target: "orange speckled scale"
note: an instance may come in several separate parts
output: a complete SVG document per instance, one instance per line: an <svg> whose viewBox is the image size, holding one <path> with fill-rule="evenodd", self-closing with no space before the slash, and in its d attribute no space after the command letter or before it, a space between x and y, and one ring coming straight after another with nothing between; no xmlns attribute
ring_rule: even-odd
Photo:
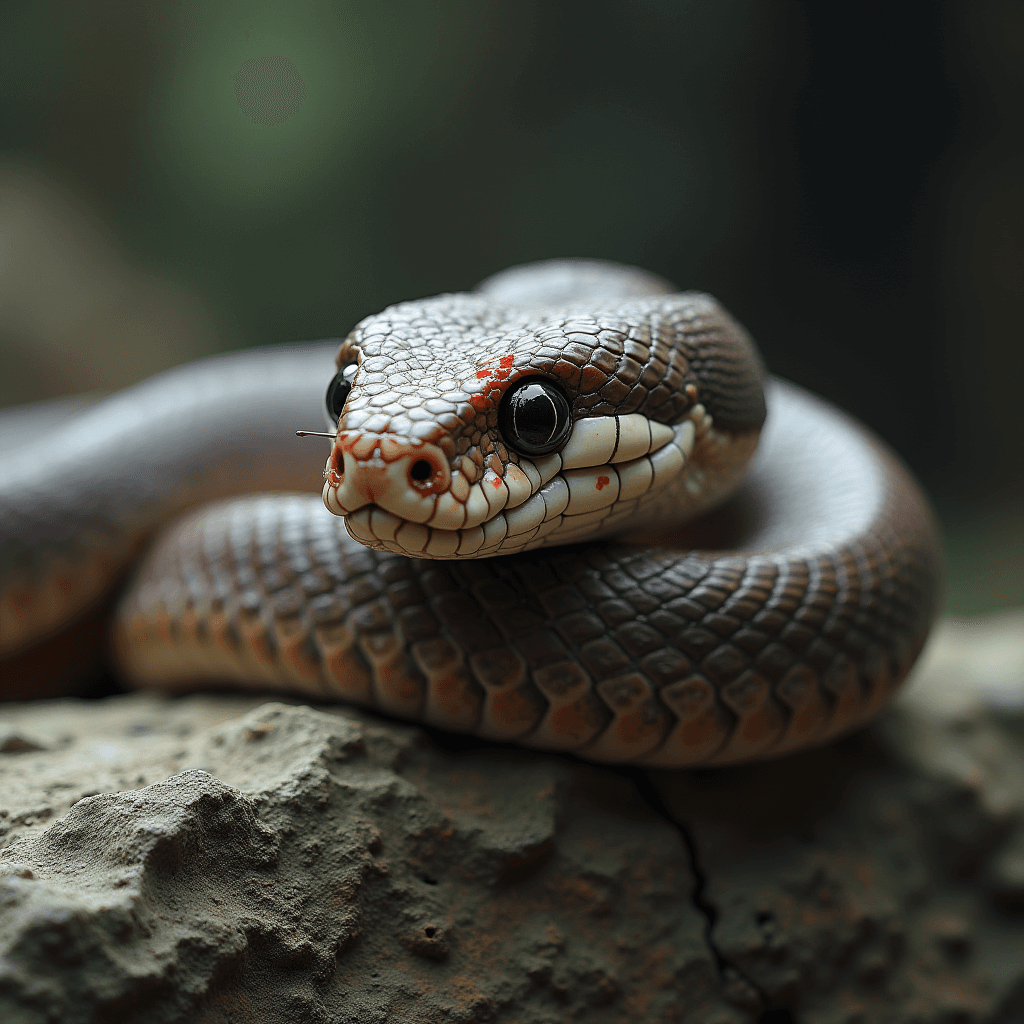
<svg viewBox="0 0 1024 1024"><path fill-rule="evenodd" d="M602 700L612 713L613 718L593 743L580 752L584 756L600 761L619 762L635 762L661 744L672 725L672 716L658 699L654 688L644 676L636 672L597 683L596 689Z"/></svg>
<svg viewBox="0 0 1024 1024"><path fill-rule="evenodd" d="M593 691L591 678L583 667L573 661L562 661L534 670L533 677L536 686L548 701L548 708L538 727L523 740L531 747L549 749L574 750L592 741L605 726L610 716L604 704Z"/></svg>
<svg viewBox="0 0 1024 1024"><path fill-rule="evenodd" d="M0 638L6 648L13 650L20 649L26 637L32 637L40 622L46 622L50 617L40 613L39 607L42 603L39 586L32 586L30 582L13 575L0 595L0 622L3 628Z"/></svg>
<svg viewBox="0 0 1024 1024"><path fill-rule="evenodd" d="M232 658L239 654L240 648L239 635L234 625L232 618L225 608L221 606L212 608L209 613L208 624L208 633L211 642L220 652L225 657Z"/></svg>
<svg viewBox="0 0 1024 1024"><path fill-rule="evenodd" d="M192 604L188 604L181 612L177 619L175 633L177 634L178 642L183 648L190 648L197 649L205 646L207 638L206 623L199 611Z"/></svg>
<svg viewBox="0 0 1024 1024"><path fill-rule="evenodd" d="M788 710L789 718L783 741L785 745L797 747L813 741L824 734L832 715L833 708L819 688L817 675L811 667L798 661L788 669L783 677L774 687L774 694Z"/></svg>
<svg viewBox="0 0 1024 1024"><path fill-rule="evenodd" d="M134 616L126 621L134 636L140 633L149 637L151 643L157 646L170 647L175 641L176 620L164 602L160 601L148 617L136 608ZM140 649L143 645L139 642Z"/></svg>
<svg viewBox="0 0 1024 1024"><path fill-rule="evenodd" d="M513 649L497 649L474 653L469 661L475 678L484 690L482 709L476 732L480 735L493 740L514 741L533 730L540 721L546 710L546 701L529 679L528 666L520 653Z"/></svg>
<svg viewBox="0 0 1024 1024"><path fill-rule="evenodd" d="M356 638L345 622L317 624L314 629L316 644L320 652L327 692L331 698L363 705L372 704L372 675L365 661L356 655Z"/></svg>
<svg viewBox="0 0 1024 1024"><path fill-rule="evenodd" d="M871 644L864 653L860 670L861 684L865 694L860 716L860 721L865 721L877 714L891 699L900 679L891 672L888 660L879 644Z"/></svg>
<svg viewBox="0 0 1024 1024"><path fill-rule="evenodd" d="M849 656L840 652L821 674L821 687L827 693L832 705L830 720L837 722L855 722L861 715L864 698L855 664Z"/></svg>
<svg viewBox="0 0 1024 1024"><path fill-rule="evenodd" d="M752 760L775 746L785 731L786 719L774 697L769 682L757 672L748 670L720 689L721 698L735 714L737 719L726 745L709 762L723 764Z"/></svg>
<svg viewBox="0 0 1024 1024"><path fill-rule="evenodd" d="M546 703L535 687L529 683L512 689L489 693L477 733L486 738L502 741L516 741L529 734L535 729L546 711Z"/></svg>
<svg viewBox="0 0 1024 1024"><path fill-rule="evenodd" d="M327 696L327 692L321 681L320 660L318 653L310 642L308 626L298 615L275 619L278 663L291 686L305 693L320 696Z"/></svg>
<svg viewBox="0 0 1024 1024"><path fill-rule="evenodd" d="M157 607L149 620L137 612L126 618L123 625L123 640L130 649L144 649L147 644L166 646L172 641L172 620L166 608L162 604Z"/></svg>
<svg viewBox="0 0 1024 1024"><path fill-rule="evenodd" d="M374 683L372 705L385 712L407 718L420 718L425 699L425 686L423 678L411 663L410 655L405 644L396 632L374 632L361 634L358 641L360 649L372 667Z"/></svg>
<svg viewBox="0 0 1024 1024"><path fill-rule="evenodd" d="M735 720L718 701L715 689L708 680L697 674L664 686L660 692L660 698L675 716L675 721L661 746L642 758L642 763L654 766L684 766L706 763L728 742Z"/></svg>
<svg viewBox="0 0 1024 1024"><path fill-rule="evenodd" d="M251 655L256 664L266 669L271 669L276 665L277 649L272 630L263 616L257 612L243 610L239 616L238 623L243 642L244 649Z"/></svg>
<svg viewBox="0 0 1024 1024"><path fill-rule="evenodd" d="M454 731L472 732L479 722L483 700L479 686L473 679L461 651L450 641L442 636L426 640L417 641L410 646L414 662L426 680L426 699L422 715L424 722Z"/></svg>

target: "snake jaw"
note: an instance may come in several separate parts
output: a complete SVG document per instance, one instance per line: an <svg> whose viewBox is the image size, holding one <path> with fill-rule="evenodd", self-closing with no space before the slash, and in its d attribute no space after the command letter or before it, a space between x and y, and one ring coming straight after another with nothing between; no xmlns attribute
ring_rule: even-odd
<svg viewBox="0 0 1024 1024"><path fill-rule="evenodd" d="M637 415L581 418L562 451L536 460L516 455L503 465L492 452L481 466L464 455L454 458L445 489L427 494L410 494L401 477L418 454L433 450L442 458L440 446L392 435L381 446L379 436L356 431L341 431L327 474L323 500L330 511L345 518L347 531L354 539L373 549L426 558L486 557L556 543L572 542L626 529L633 525L643 504L654 500L662 511L701 504L709 493L707 473L691 456L712 432L712 419L697 403L682 422L670 427ZM395 477L394 490L379 483L390 472Z"/></svg>

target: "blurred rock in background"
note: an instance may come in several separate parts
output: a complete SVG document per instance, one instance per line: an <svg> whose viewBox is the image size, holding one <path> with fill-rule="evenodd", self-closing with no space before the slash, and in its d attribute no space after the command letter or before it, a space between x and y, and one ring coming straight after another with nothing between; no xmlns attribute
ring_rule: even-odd
<svg viewBox="0 0 1024 1024"><path fill-rule="evenodd" d="M967 615L1024 602L1024 475L1015 467L1024 439L1019 407L1024 325L1024 12L1010 0L892 7L643 0L632 4L483 0L445 5L211 0L156 4L19 0L0 12L0 404L113 388L204 352L338 334L391 301L467 287L500 267L570 253L631 262L717 295L752 329L774 371L823 394L870 424L904 456L937 500L951 546L950 610Z"/></svg>

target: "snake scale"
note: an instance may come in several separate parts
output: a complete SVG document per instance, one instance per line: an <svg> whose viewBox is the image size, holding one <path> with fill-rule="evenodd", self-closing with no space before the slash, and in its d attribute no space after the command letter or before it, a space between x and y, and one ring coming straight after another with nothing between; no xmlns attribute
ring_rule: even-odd
<svg viewBox="0 0 1024 1024"><path fill-rule="evenodd" d="M871 433L819 399L767 375L744 329L707 295L678 292L653 274L595 261L553 261L504 271L472 292L403 303L363 320L346 339L217 357L179 368L45 426L0 458L0 662L7 694L74 664L73 633L130 574L111 627L117 671L132 685L177 690L224 684L348 701L448 729L602 760L672 767L743 762L820 744L863 723L888 701L922 647L935 611L940 561L937 536L927 504L904 467ZM319 423L328 383L329 444L293 435Z"/></svg>

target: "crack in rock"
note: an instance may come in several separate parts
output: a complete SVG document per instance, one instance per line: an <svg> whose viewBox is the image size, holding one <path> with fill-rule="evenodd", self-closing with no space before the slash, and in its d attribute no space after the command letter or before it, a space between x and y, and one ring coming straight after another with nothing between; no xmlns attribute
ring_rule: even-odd
<svg viewBox="0 0 1024 1024"><path fill-rule="evenodd" d="M169 699L133 694L92 703L68 701L3 709L5 734L32 738L0 756L0 1019L24 1023L221 1024L254 1017L317 1024L403 1020L509 1024L673 1022L731 1024L1002 1024L1024 1019L1024 735L1019 714L957 701L940 714L935 700L903 703L868 730L823 749L764 764L701 772L651 772L583 765L574 759L453 741L348 709L303 707L222 696Z"/></svg>
<svg viewBox="0 0 1024 1024"><path fill-rule="evenodd" d="M684 820L673 816L655 785L645 773L638 771L634 773L634 781L640 794L657 814L676 829L686 849L694 883L691 893L691 903L704 919L704 935L706 943L714 958L726 998L742 1009L760 1011L759 1023L764 1020L764 1013L769 1012L767 996L740 968L721 952L714 938L714 928L718 913L716 907L706 898L707 876L701 864L693 834Z"/></svg>

